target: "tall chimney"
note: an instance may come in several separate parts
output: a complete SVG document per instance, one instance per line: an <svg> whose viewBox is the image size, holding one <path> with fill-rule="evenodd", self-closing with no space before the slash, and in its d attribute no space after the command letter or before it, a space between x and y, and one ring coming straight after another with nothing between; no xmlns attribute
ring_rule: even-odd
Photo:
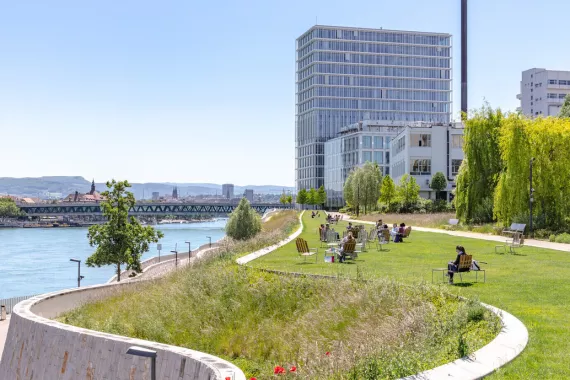
<svg viewBox="0 0 570 380"><path fill-rule="evenodd" d="M467 93L468 89L467 82L468 82L467 73L467 56L468 58L467 49L467 0L462 0L461 3L461 109L462 113L467 113L468 109L468 97Z"/></svg>

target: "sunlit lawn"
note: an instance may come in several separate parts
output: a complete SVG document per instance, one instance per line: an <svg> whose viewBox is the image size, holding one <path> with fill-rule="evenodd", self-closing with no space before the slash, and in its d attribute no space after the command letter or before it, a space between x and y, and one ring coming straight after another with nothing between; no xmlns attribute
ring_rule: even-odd
<svg viewBox="0 0 570 380"><path fill-rule="evenodd" d="M468 254L473 254L475 260L487 262L481 266L487 271L487 283L472 283L475 278L473 273L463 275L465 283L454 286L442 284L452 292L477 299L508 311L521 319L528 329L530 337L528 346L520 357L494 374L490 378L545 379L566 379L570 377L570 253L527 247L518 250L518 255L495 254L496 242L457 237L442 234L413 231L410 237L404 244L386 244L383 252L377 251L375 244L371 245L366 253L362 253L356 261L344 264L336 263L325 263L323 258L324 248L320 248L317 230L320 223L325 223L324 215L314 220L307 211L303 216L304 228L302 236L308 241L309 247L319 247L319 255L316 264L313 257L305 261L298 257L294 241L279 249L251 263L252 266L306 273L315 273L356 277L358 270L365 277L391 277L410 284L416 284L423 281L431 282L432 268L446 267L447 262L455 258L455 245L464 245ZM342 222L333 226L341 235L347 224ZM437 273L435 279L441 281L441 274ZM372 226L366 225L367 231Z"/></svg>

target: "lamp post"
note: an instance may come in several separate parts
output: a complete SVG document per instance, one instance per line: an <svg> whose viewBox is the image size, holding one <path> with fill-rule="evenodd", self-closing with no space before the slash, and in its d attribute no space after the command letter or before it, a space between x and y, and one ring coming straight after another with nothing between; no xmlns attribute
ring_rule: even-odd
<svg viewBox="0 0 570 380"><path fill-rule="evenodd" d="M162 244L160 243L157 244L158 256L158 261L160 264L161 260L161 256Z"/></svg>
<svg viewBox="0 0 570 380"><path fill-rule="evenodd" d="M206 237L209 239L209 248L211 248L211 237L209 236Z"/></svg>
<svg viewBox="0 0 570 380"><path fill-rule="evenodd" d="M172 252L171 250L171 253L175 253L175 267L177 267L177 261L178 259L177 254L178 254L177 250L173 250Z"/></svg>
<svg viewBox="0 0 570 380"><path fill-rule="evenodd" d="M529 179L530 183L529 202L529 233L530 237L533 237L533 206L534 198L533 196L534 190L532 182L532 174L533 162L535 158L534 157L530 159L529 166L530 172Z"/></svg>
<svg viewBox="0 0 570 380"><path fill-rule="evenodd" d="M127 350L127 354L151 359L151 380L156 380L156 362L157 352L152 350L136 346L132 346Z"/></svg>
<svg viewBox="0 0 570 380"><path fill-rule="evenodd" d="M190 263L191 253L191 242L189 241L184 242L189 245L189 261Z"/></svg>
<svg viewBox="0 0 570 380"><path fill-rule="evenodd" d="M75 259L70 259L71 262L76 262L78 265L78 278L77 276L78 287L80 287L80 282L84 277L85 276L81 276L80 271L80 266L81 260Z"/></svg>

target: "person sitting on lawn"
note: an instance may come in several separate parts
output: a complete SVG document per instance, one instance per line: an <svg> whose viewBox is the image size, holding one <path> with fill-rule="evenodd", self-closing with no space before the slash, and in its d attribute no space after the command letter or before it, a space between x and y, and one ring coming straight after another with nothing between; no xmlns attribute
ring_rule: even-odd
<svg viewBox="0 0 570 380"><path fill-rule="evenodd" d="M325 232L325 228L324 224L320 224L319 229L319 236L321 241L323 240L323 236Z"/></svg>
<svg viewBox="0 0 570 380"><path fill-rule="evenodd" d="M393 240L395 239L399 232L399 231L398 227L396 223L394 223L391 232L390 230L390 235L391 235Z"/></svg>
<svg viewBox="0 0 570 380"><path fill-rule="evenodd" d="M374 227L378 230L382 228L383 226L382 219L379 219L376 224L376 227Z"/></svg>
<svg viewBox="0 0 570 380"><path fill-rule="evenodd" d="M448 264L448 268L449 284L453 284L453 279L454 273L458 272L458 268L461 256L466 254L464 248L465 247L457 245L456 248L457 257L456 257L455 261L450 261Z"/></svg>
<svg viewBox="0 0 570 380"><path fill-rule="evenodd" d="M344 237L340 243L340 248L338 256L338 259L340 263L344 262L345 260L346 255L344 253L344 248L346 243L355 241L355 240L351 231L346 235L348 236Z"/></svg>
<svg viewBox="0 0 570 380"><path fill-rule="evenodd" d="M353 229L352 223L350 222L349 221L347 228L346 226L347 231L352 231Z"/></svg>

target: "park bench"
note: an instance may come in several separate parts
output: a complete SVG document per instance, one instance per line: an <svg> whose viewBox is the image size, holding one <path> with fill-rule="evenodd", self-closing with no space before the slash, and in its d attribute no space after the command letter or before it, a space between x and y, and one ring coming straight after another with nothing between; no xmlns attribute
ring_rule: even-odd
<svg viewBox="0 0 570 380"><path fill-rule="evenodd" d="M473 262L472 255L461 255L457 270L453 272L458 274L461 282L463 282L462 278L462 274L471 272ZM434 272L441 271L442 273L443 282L445 282L445 273L449 270L446 268L437 268L432 270L432 284L434 280ZM476 272L476 277L475 282L478 282L478 272L484 272L484 278L483 282L486 282L486 273L484 269L474 270L475 274Z"/></svg>
<svg viewBox="0 0 570 380"><path fill-rule="evenodd" d="M315 255L315 261L317 261L318 257L318 248L309 248L306 240L305 240L301 238L297 238L296 241L297 250L299 255L304 257L306 263L306 259L308 255L309 256Z"/></svg>
<svg viewBox="0 0 570 380"><path fill-rule="evenodd" d="M345 256L345 258L355 259L358 257L358 253L359 252L355 251L356 245L356 241L352 241L354 242L348 242L344 244L344 250L343 252Z"/></svg>
<svg viewBox="0 0 570 380"><path fill-rule="evenodd" d="M526 227L526 224L514 223L512 223L510 227L507 229L505 229L503 230L503 234L510 234L514 235L518 234L523 235Z"/></svg>

